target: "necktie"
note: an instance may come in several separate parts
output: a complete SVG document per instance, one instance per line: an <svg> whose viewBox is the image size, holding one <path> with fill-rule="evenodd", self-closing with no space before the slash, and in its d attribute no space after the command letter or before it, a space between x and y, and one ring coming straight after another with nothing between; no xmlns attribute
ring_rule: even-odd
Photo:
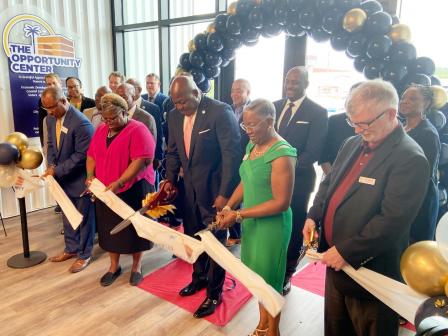
<svg viewBox="0 0 448 336"><path fill-rule="evenodd" d="M59 150L60 138L61 134L62 122L60 118L57 118L56 123L56 141L57 147Z"/></svg>
<svg viewBox="0 0 448 336"><path fill-rule="evenodd" d="M290 121L292 114L292 110L294 106L294 103L290 102L288 107L286 111L284 112L283 117L280 124L278 128L279 134L283 134L287 127Z"/></svg>
<svg viewBox="0 0 448 336"><path fill-rule="evenodd" d="M154 97L149 97L149 102L153 102L154 101Z"/></svg>
<svg viewBox="0 0 448 336"><path fill-rule="evenodd" d="M184 132L184 145L187 158L188 157L189 157L190 148L192 131L193 127L193 117L191 116L189 117L185 117Z"/></svg>

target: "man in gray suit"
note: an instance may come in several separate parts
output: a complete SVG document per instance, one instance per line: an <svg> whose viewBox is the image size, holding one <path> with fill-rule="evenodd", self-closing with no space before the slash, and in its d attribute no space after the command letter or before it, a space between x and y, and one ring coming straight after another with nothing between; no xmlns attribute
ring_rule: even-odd
<svg viewBox="0 0 448 336"><path fill-rule="evenodd" d="M157 131L155 119L147 112L138 107L136 103L137 98L135 89L133 85L126 83L122 83L124 84L119 85L116 93L122 97L127 103L129 108L128 113L128 117L135 120L139 121L145 124L154 137L155 142L157 138Z"/></svg>
<svg viewBox="0 0 448 336"><path fill-rule="evenodd" d="M319 250L324 252L322 262L327 265L325 292L325 335L331 336L346 335L398 335L398 315L340 270L348 264L357 269L362 266L396 280L400 280L400 257L408 244L410 227L424 199L429 181L429 165L421 148L406 133L397 118L398 96L395 89L389 82L375 80L365 82L351 92L346 105L347 121L354 129L357 135L348 139L340 149L331 171L320 185L303 230L304 239L309 242L311 230L318 224L320 228Z"/></svg>

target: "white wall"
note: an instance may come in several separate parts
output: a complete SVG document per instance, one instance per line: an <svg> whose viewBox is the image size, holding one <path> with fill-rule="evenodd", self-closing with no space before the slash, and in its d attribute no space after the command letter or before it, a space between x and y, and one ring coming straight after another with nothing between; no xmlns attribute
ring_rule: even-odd
<svg viewBox="0 0 448 336"><path fill-rule="evenodd" d="M64 35L74 40L76 51L76 57L83 59L79 75L83 83L85 96L92 97L99 86L107 84L107 76L113 70L113 56L110 0L0 0L0 32L2 32L5 25L12 17L22 14L31 14L38 15L52 26L56 33ZM1 47L0 54L0 142L14 129L7 58ZM18 214L18 207L12 190L0 189L0 210L4 218ZM31 211L55 204L46 190L42 189L33 193L27 197L27 210ZM40 146L38 138L32 138L31 146ZM42 166L34 172L39 175L43 170Z"/></svg>

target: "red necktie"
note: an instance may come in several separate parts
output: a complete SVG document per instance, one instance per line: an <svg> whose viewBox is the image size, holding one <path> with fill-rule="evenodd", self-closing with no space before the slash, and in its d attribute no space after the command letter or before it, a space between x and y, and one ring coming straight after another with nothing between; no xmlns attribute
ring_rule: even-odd
<svg viewBox="0 0 448 336"><path fill-rule="evenodd" d="M288 107L286 111L284 112L283 117L278 128L279 134L283 134L285 132L288 125L290 121L292 114L292 110L294 106L294 103L290 102Z"/></svg>

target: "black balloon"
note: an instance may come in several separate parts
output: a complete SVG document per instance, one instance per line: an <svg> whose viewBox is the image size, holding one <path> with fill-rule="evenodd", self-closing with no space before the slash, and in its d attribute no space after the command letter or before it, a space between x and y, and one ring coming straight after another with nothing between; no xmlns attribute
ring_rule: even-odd
<svg viewBox="0 0 448 336"><path fill-rule="evenodd" d="M386 35L376 35L372 37L368 43L366 51L367 56L372 59L382 59L386 56L390 49L392 45L392 42L390 38Z"/></svg>
<svg viewBox="0 0 448 336"><path fill-rule="evenodd" d="M310 8L305 8L299 11L299 23L302 28L308 30L312 28L315 25L316 21L316 16L314 11Z"/></svg>
<svg viewBox="0 0 448 336"><path fill-rule="evenodd" d="M357 57L356 57L354 61L354 65L355 69L359 72L363 72L364 68L366 64L369 60L369 58L365 55L361 55Z"/></svg>
<svg viewBox="0 0 448 336"><path fill-rule="evenodd" d="M227 20L227 26L226 26L228 34L235 35L239 35L241 31L241 27L242 27L239 17L235 15L230 15Z"/></svg>
<svg viewBox="0 0 448 336"><path fill-rule="evenodd" d="M192 68L190 72L196 84L198 84L205 80L205 78L204 74L201 69L196 68Z"/></svg>
<svg viewBox="0 0 448 336"><path fill-rule="evenodd" d="M8 165L18 160L19 156L19 151L16 146L9 143L0 143L0 165Z"/></svg>
<svg viewBox="0 0 448 336"><path fill-rule="evenodd" d="M331 10L323 17L322 22L322 26L323 30L324 30L331 34L340 30L342 26L343 14L340 12L335 10Z"/></svg>
<svg viewBox="0 0 448 336"><path fill-rule="evenodd" d="M253 0L238 0L236 7L236 14L241 17L246 17L254 7L255 5L255 1Z"/></svg>
<svg viewBox="0 0 448 336"><path fill-rule="evenodd" d="M390 16L392 17L392 23L393 25L397 24L401 23L400 22L399 18L395 15Z"/></svg>
<svg viewBox="0 0 448 336"><path fill-rule="evenodd" d="M206 51L204 54L204 61L205 65L210 66L220 66L222 62L222 58L220 55L220 54L210 51Z"/></svg>
<svg viewBox="0 0 448 336"><path fill-rule="evenodd" d="M378 12L374 13L368 17L366 22L365 23L365 31L370 34L377 34L384 35L388 34L391 28L392 24L392 19L391 17L388 13L380 11L382 12Z"/></svg>
<svg viewBox="0 0 448 336"><path fill-rule="evenodd" d="M210 79L218 77L220 73L220 67L216 66L206 66L204 69L204 74L206 78Z"/></svg>
<svg viewBox="0 0 448 336"><path fill-rule="evenodd" d="M264 17L263 12L260 7L256 7L252 9L252 10L249 14L248 19L249 23L253 28L260 29L263 27L263 21Z"/></svg>
<svg viewBox="0 0 448 336"><path fill-rule="evenodd" d="M214 21L215 25L215 30L220 33L225 34L227 31L227 20L229 16L230 15L224 14L218 14L215 19Z"/></svg>
<svg viewBox="0 0 448 336"><path fill-rule="evenodd" d="M340 32L340 33L333 35L330 39L331 46L336 50L339 51L345 50L347 48L349 40L349 35L345 33Z"/></svg>
<svg viewBox="0 0 448 336"><path fill-rule="evenodd" d="M428 120L433 124L435 128L439 131L445 126L446 122L446 118L444 114L440 111L434 110L436 111L432 111L428 114L427 115Z"/></svg>
<svg viewBox="0 0 448 336"><path fill-rule="evenodd" d="M363 70L364 76L368 79L374 79L380 77L381 72L383 69L383 65L380 61L374 60L370 60L366 62L366 63Z"/></svg>
<svg viewBox="0 0 448 336"><path fill-rule="evenodd" d="M434 316L428 317L421 321L417 328L417 335L432 336L448 336L448 319L445 314L445 317L441 316Z"/></svg>
<svg viewBox="0 0 448 336"><path fill-rule="evenodd" d="M437 316L445 316L446 307L444 308L439 308L435 307L435 301L438 300L445 300L445 302L448 302L448 297L446 296L435 296L437 297L433 297L429 298L422 303L418 308L415 315L414 324L417 328L423 320L428 317Z"/></svg>
<svg viewBox="0 0 448 336"><path fill-rule="evenodd" d="M266 13L270 15L272 15L273 12L275 7L276 1L277 0L263 0L261 4L261 9Z"/></svg>
<svg viewBox="0 0 448 336"><path fill-rule="evenodd" d="M194 43L197 51L198 50L203 50L207 48L207 35L203 33L198 33L194 38Z"/></svg>
<svg viewBox="0 0 448 336"><path fill-rule="evenodd" d="M224 61L230 61L234 59L235 57L235 53L234 49L225 49L220 53L224 63Z"/></svg>
<svg viewBox="0 0 448 336"><path fill-rule="evenodd" d="M264 26L262 30L262 35L266 37L271 37L279 35L282 32L283 28L281 25L274 21L270 20L264 22Z"/></svg>
<svg viewBox="0 0 448 336"><path fill-rule="evenodd" d="M335 2L336 5L341 11L346 12L351 9L358 7L360 7L361 1L362 0L340 0Z"/></svg>
<svg viewBox="0 0 448 336"><path fill-rule="evenodd" d="M274 19L278 24L282 25L286 25L287 15L287 9L281 4L280 4L274 8Z"/></svg>
<svg viewBox="0 0 448 336"><path fill-rule="evenodd" d="M322 42L326 41L330 39L330 34L324 30L323 29L322 27L316 27L318 28L314 28L309 32L311 37L317 42Z"/></svg>
<svg viewBox="0 0 448 336"><path fill-rule="evenodd" d="M409 63L409 67L411 72L424 74L428 76L432 76L434 74L435 70L435 65L431 58L425 57L419 57Z"/></svg>
<svg viewBox="0 0 448 336"><path fill-rule="evenodd" d="M305 32L301 26L299 24L298 15L298 11L294 10L288 10L287 15L286 28L285 30L288 35L293 36L302 36L306 33Z"/></svg>
<svg viewBox="0 0 448 336"><path fill-rule="evenodd" d="M348 43L347 49L347 53L352 57L356 57L365 54L365 53L367 46L367 37L361 32L359 33L352 34Z"/></svg>
<svg viewBox="0 0 448 336"><path fill-rule="evenodd" d="M206 79L201 82L197 84L198 88L203 92L205 93L209 92L211 88L211 84L209 80L207 79Z"/></svg>
<svg viewBox="0 0 448 336"><path fill-rule="evenodd" d="M221 36L218 32L214 32L209 34L207 40L207 45L208 49L214 52L218 52L222 50L224 47L224 45Z"/></svg>
<svg viewBox="0 0 448 336"><path fill-rule="evenodd" d="M243 44L250 47L253 46L254 46L258 43L258 39L256 40L248 41L244 41Z"/></svg>
<svg viewBox="0 0 448 336"><path fill-rule="evenodd" d="M391 60L393 61L400 62L406 62L406 63L416 58L416 51L415 47L411 44L406 42L400 41L401 42L394 43L390 49L389 55Z"/></svg>
<svg viewBox="0 0 448 336"><path fill-rule="evenodd" d="M224 43L225 49L236 49L242 46L242 42L239 36L238 36L229 35L224 38Z"/></svg>
<svg viewBox="0 0 448 336"><path fill-rule="evenodd" d="M383 8L381 4L378 1L374 0L368 0L361 3L360 8L369 16L375 13L383 10Z"/></svg>
<svg viewBox="0 0 448 336"><path fill-rule="evenodd" d="M200 68L203 66L204 62L202 53L198 51L194 51L190 54L189 59L190 63L193 67Z"/></svg>
<svg viewBox="0 0 448 336"><path fill-rule="evenodd" d="M192 66L189 59L190 57L190 53L183 53L180 58L179 62L181 67L186 70L189 71L192 67Z"/></svg>
<svg viewBox="0 0 448 336"><path fill-rule="evenodd" d="M330 9L328 8L334 7L337 1L338 0L316 0L316 6L319 11L324 13L325 12L326 12Z"/></svg>
<svg viewBox="0 0 448 336"><path fill-rule="evenodd" d="M286 0L287 7L288 9L292 9L296 10L300 8L298 7L301 7L303 0Z"/></svg>
<svg viewBox="0 0 448 336"><path fill-rule="evenodd" d="M431 85L441 85L441 81L436 77L434 76L432 76L430 77Z"/></svg>
<svg viewBox="0 0 448 336"><path fill-rule="evenodd" d="M448 144L444 143L441 143L440 157L439 162L439 166L442 166L448 164Z"/></svg>
<svg viewBox="0 0 448 336"><path fill-rule="evenodd" d="M382 72L382 78L385 80L390 82L395 85L398 85L406 75L407 73L407 68L405 64L399 63L391 62L386 64Z"/></svg>
<svg viewBox="0 0 448 336"><path fill-rule="evenodd" d="M253 42L258 40L258 39L260 35L261 34L259 29L256 29L250 26L247 26L243 28L241 34L241 39L244 44Z"/></svg>

